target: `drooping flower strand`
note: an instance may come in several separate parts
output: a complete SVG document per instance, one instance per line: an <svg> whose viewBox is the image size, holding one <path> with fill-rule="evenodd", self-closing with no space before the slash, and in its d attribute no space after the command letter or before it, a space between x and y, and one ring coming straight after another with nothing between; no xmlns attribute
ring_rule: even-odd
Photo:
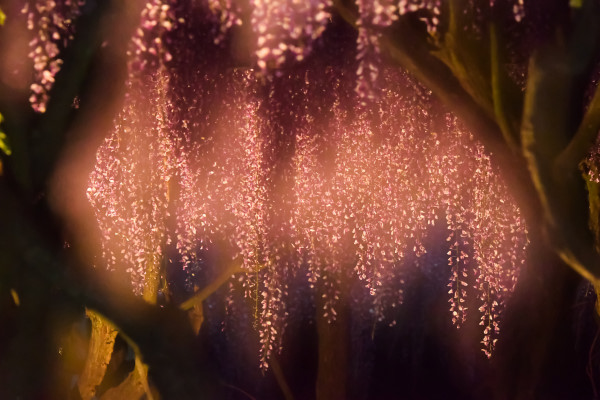
<svg viewBox="0 0 600 400"><path fill-rule="evenodd" d="M194 280L194 269L197 262L196 254L201 248L217 242L225 245L226 257L239 258L246 273L239 278L246 297L252 304L254 323L260 335L261 349L261 367L266 368L268 357L277 348L285 313L282 300L285 280L277 277L284 272L284 259L278 255L275 244L271 243L267 225L269 206L267 183L268 172L265 147L265 132L260 129L262 119L257 113L257 100L253 91L252 73L235 72L221 78L223 113L217 115L212 125L212 140L199 142L187 155L192 162L181 163L181 189L178 208L177 247L184 261L184 268L192 270L190 279Z"/></svg>
<svg viewBox="0 0 600 400"><path fill-rule="evenodd" d="M286 260L275 261L276 249L265 249L269 254L263 277L263 281L264 289L261 293L261 313L258 326L260 342L261 347L259 365L264 370L268 369L270 356L282 352L282 338L287 322L288 313L285 300L288 295L288 290L286 281L289 275L287 271L290 266L286 264Z"/></svg>
<svg viewBox="0 0 600 400"><path fill-rule="evenodd" d="M208 6L209 8L219 20L219 30L214 39L214 44L220 44L223 40L231 28L235 26L239 26L243 23L240 17L241 11L239 6L235 0L208 0Z"/></svg>
<svg viewBox="0 0 600 400"><path fill-rule="evenodd" d="M296 231L295 247L299 253L300 259L308 265L308 274L307 278L311 288L317 291L317 295L324 299L324 309L320 310L327 319L335 319L336 312L334 304L339 297L337 291L340 287L331 282L341 271L340 251L343 247L342 235L343 223L339 204L334 201L335 194L332 185L332 177L325 174L323 166L319 160L322 147L316 144L321 139L311 134L306 127L298 131L296 139L296 151L294 156L295 178L294 191L297 203L294 209L293 224Z"/></svg>
<svg viewBox="0 0 600 400"><path fill-rule="evenodd" d="M83 0L34 0L26 3L21 12L27 16L27 28L35 34L29 43L30 51L29 56L33 61L34 72L33 77L33 82L30 87L31 93L29 101L36 112L45 113L49 97L49 93L55 81L55 77L64 62L60 57L60 53L69 43L73 39L75 19L79 16L81 7L85 4Z"/></svg>
<svg viewBox="0 0 600 400"><path fill-rule="evenodd" d="M453 118L449 118L447 136L456 144L464 161L461 170L469 176L461 179L462 185L461 191L468 196L461 201L449 202L446 207L447 215L456 215L461 223L461 236L469 239L468 251L461 250L465 241L455 237L456 232L451 232L449 240L454 241L454 251L449 252L449 262L453 269L453 278L451 282L451 310L453 317L464 321L466 309L462 304L467 293L464 287L469 276L475 277L474 283L481 305L478 310L481 314L480 325L484 326L483 351L490 358L498 336L500 327L499 323L504 303L512 291L524 262L524 255L528 241L526 228L512 199L501 179L492 169L490 160L479 143L475 142L470 134L466 133ZM471 275L465 261L471 257L476 264Z"/></svg>
<svg viewBox="0 0 600 400"><path fill-rule="evenodd" d="M149 68L157 68L161 65L172 60L172 56L164 42L166 33L174 29L178 21L175 20L174 13L168 0L149 0L145 5L141 13L139 26L135 32L132 41L128 54L130 58L130 64L129 68L130 72L134 74Z"/></svg>
<svg viewBox="0 0 600 400"><path fill-rule="evenodd" d="M109 269L122 266L131 277L134 293L142 295L146 286L158 284L145 280L149 273L155 275L161 262L164 249L169 240L166 227L169 199L169 183L174 173L175 162L173 144L167 123L168 104L168 78L162 74L157 74L144 86L129 85L129 95L125 105L115 124L115 129L98 151L96 168L91 174L87 196L94 207L103 238L103 258Z"/></svg>
<svg viewBox="0 0 600 400"><path fill-rule="evenodd" d="M239 180L237 193L233 193L232 206L231 210L233 214L230 223L234 229L234 236L235 244L243 261L243 266L248 272L246 276L252 279L245 279L244 284L248 295L254 299L254 315L255 323L258 324L264 295L261 288L265 271L261 269L270 267L265 244L267 237L266 215L267 211L266 170L264 164L263 138L260 131L257 127L256 103L251 103L245 106L244 118L244 126L238 130L239 138L236 142L237 147L232 149L232 160L235 164L231 178Z"/></svg>
<svg viewBox="0 0 600 400"><path fill-rule="evenodd" d="M446 239L448 246L448 265L451 270L450 282L448 284L450 297L449 301L452 321L458 328L466 321L467 313L466 301L467 297L467 291L471 278L470 270L472 255L471 249L473 245L469 229L471 218L472 183L473 159L469 151L470 147L475 145L469 138L468 134L457 133L452 116L446 116L447 130L440 135L436 141L437 147L432 167L440 192L441 206L449 233Z"/></svg>
<svg viewBox="0 0 600 400"><path fill-rule="evenodd" d="M498 185L498 176L492 173L489 157L485 155L480 145L475 148L475 155L478 165L474 178L477 181L473 190L475 209L472 223L473 249L474 258L478 265L476 278L476 282L481 302L479 310L482 314L480 324L484 326L483 351L490 358L497 339L500 328L499 322L501 318L504 302L513 290L524 261L523 257L527 244L526 230L523 224L517 208L509 200L510 198L503 185ZM488 204L500 194L501 195L493 208ZM489 190L494 186L499 186L496 190Z"/></svg>
<svg viewBox="0 0 600 400"><path fill-rule="evenodd" d="M387 0L378 0L374 1L366 0L356 0L359 13L359 17L357 21L357 29L358 33L357 42L357 55L356 55L358 67L356 72L357 78L356 90L364 105L370 100L375 99L377 92L377 83L381 66L381 51L380 49L381 29L388 27L398 18L397 11L397 7L393 1Z"/></svg>
<svg viewBox="0 0 600 400"><path fill-rule="evenodd" d="M215 239L228 241L234 250L233 258L241 254L244 269L252 272L259 261L260 245L263 228L262 217L264 196L262 180L263 174L260 132L257 128L256 103L247 99L244 90L248 90L248 75L244 76L237 73L237 77L221 77L222 81L223 102L228 106L228 113L218 117L213 123L213 137L209 140L195 143L186 154L188 159L181 173L181 189L178 213L179 224L178 233L178 247L185 261L184 268L188 267L193 260L197 247L203 243L208 244ZM231 83L237 79L242 80L242 84ZM186 129L192 128L186 123Z"/></svg>
<svg viewBox="0 0 600 400"><path fill-rule="evenodd" d="M321 140L306 131L299 130L295 159L296 177L296 213L297 247L305 255L309 268L309 282L314 286L323 281L328 268L345 269L345 265L336 254L352 254L350 265L373 296L376 317L380 320L385 316L384 304L396 304L402 299L384 299L390 292L385 286L392 284L407 253L424 254L423 238L440 215L445 215L449 231L450 307L453 322L459 327L465 320L468 286L480 277L486 282L502 272L497 268L490 272L478 271L486 266L481 263L473 275L470 259L483 263L487 260L480 255L503 255L494 262L501 268L518 270L521 266L513 263L523 251L524 228L519 225L518 212L513 205L499 213L495 210L503 207L504 201L512 205L505 189L482 192L482 188L503 188L480 148L470 135L459 129L456 123L440 136L430 132L429 116L420 100L398 96L398 90L385 91L380 114L384 116L383 124L400 130L402 135L384 134L384 138L377 140L364 114L358 114L355 119L337 116L339 129L336 144L335 179L328 179L319 160ZM512 290L514 277L494 279L494 287L484 303L499 311L506 294ZM327 316L335 315L336 283L324 295ZM485 232L492 228L522 246L506 246L502 240L495 242L489 240ZM488 293L488 288L477 280L476 288L480 293ZM345 248L344 235L351 232L352 246ZM500 315L495 311L486 318L497 320ZM477 215L489 216L482 220L477 220Z"/></svg>
<svg viewBox="0 0 600 400"><path fill-rule="evenodd" d="M258 67L262 74L266 76L269 69L279 75L278 69L287 61L301 61L311 52L314 42L323 32L329 21L330 15L329 9L332 5L332 0L251 0L252 9L251 24L253 29L257 36L257 48L255 53Z"/></svg>
<svg viewBox="0 0 600 400"><path fill-rule="evenodd" d="M595 183L600 183L600 134L596 137L596 141L593 146L588 155L584 164L585 168L585 175L588 180Z"/></svg>
<svg viewBox="0 0 600 400"><path fill-rule="evenodd" d="M90 177L88 197L97 210L97 216L103 235L103 252L105 261L110 269L122 263L132 278L133 291L137 294L146 294L151 297L155 296L158 288L159 271L165 248L172 241L166 225L169 217L170 188L177 169L177 148L181 146L178 135L173 134L170 120L173 112L170 78L164 64L171 58L163 43L164 34L173 28L172 14L166 1L154 0L147 3L141 13L139 26L131 40L128 52L130 59L128 64L129 74L126 84L128 90L122 110L115 120L115 129L98 151L96 168Z"/></svg>

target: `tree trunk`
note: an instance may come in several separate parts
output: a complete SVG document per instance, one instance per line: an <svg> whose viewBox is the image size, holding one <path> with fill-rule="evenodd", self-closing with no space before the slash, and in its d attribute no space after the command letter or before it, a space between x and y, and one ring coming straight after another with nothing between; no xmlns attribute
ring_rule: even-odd
<svg viewBox="0 0 600 400"><path fill-rule="evenodd" d="M501 336L493 358L496 373L494 389L497 399L529 399L540 398L549 399L578 398L589 390L589 381L581 381L585 374L585 367L581 354L577 354L575 345L576 337L573 327L576 317L573 309L578 287L583 283L582 278L556 255L551 248L545 245L541 237L532 236L527 265L523 271L501 322Z"/></svg>
<svg viewBox="0 0 600 400"><path fill-rule="evenodd" d="M324 300L320 295L316 300L316 320L318 339L318 363L316 387L316 400L347 400L347 396L350 344L350 314L349 305L345 296L341 295L336 307L336 320L330 323L323 315Z"/></svg>

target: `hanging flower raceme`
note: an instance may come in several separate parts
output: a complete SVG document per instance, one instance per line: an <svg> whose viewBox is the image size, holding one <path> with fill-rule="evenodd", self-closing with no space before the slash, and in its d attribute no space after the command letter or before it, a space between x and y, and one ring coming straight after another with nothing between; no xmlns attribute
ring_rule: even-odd
<svg viewBox="0 0 600 400"><path fill-rule="evenodd" d="M85 4L83 0L33 0L26 3L21 12L27 16L27 28L35 34L29 43L30 49L29 57L33 60L34 73L33 82L30 87L31 93L29 100L33 109L38 112L44 113L49 99L49 92L54 84L55 78L63 63L59 53L73 40L75 18L79 16L81 7Z"/></svg>
<svg viewBox="0 0 600 400"><path fill-rule="evenodd" d="M97 165L90 178L89 198L96 211L104 242L104 257L109 267L126 266L138 294L147 284L148 271L155 273L175 232L175 245L192 288L198 283L202 263L200 251L220 246L224 257L241 260L241 288L253 305L254 320L260 335L260 364L265 369L272 354L279 351L288 313L288 283L299 273L307 273L307 281L319 303L319 310L326 319L335 320L345 280L354 279L365 289L376 320L383 321L402 301L401 281L410 279L406 266L429 251L425 239L434 229L447 229L448 266L439 273L449 276L449 317L459 327L468 316L467 296L476 296L483 333L483 350L490 355L497 337L503 304L515 285L527 242L526 230L509 193L481 147L450 115L441 124L430 94L403 73L391 74L378 64L379 29L389 26L400 14L414 9L407 3L359 1L358 61L352 66L330 67L325 74L312 71L272 77L261 96L261 82L253 71L213 68L192 50L178 48L172 40L192 40L197 16L178 16L195 8L153 0L145 8L130 51L130 71L124 108L116 120L115 129L98 152ZM262 73L294 59L303 59L328 21L327 2L257 1L253 3L253 27L259 39L258 66ZM358 68L359 97L353 89L356 82L345 80L352 68ZM221 17L229 24L236 24L234 15ZM377 92L372 90L376 81L383 83ZM372 107L360 107L367 97ZM234 7L225 2L223 12ZM171 212L174 227L168 227Z"/></svg>
<svg viewBox="0 0 600 400"><path fill-rule="evenodd" d="M174 145L169 133L167 118L168 100L166 96L169 81L164 75L158 74L151 79L152 85L137 87L130 83L126 104L116 123L114 132L98 150L96 167L90 178L88 198L94 207L103 238L104 259L109 268L123 267L131 275L134 292L142 294L147 283L145 278L148 273L157 271L162 262L163 248L168 239L165 226L169 200L169 184L174 172ZM150 92L149 103L144 102Z"/></svg>
<svg viewBox="0 0 600 400"><path fill-rule="evenodd" d="M272 350L277 350L283 328L285 310L282 299L286 261L279 255L267 225L270 206L277 201L267 189L269 171L267 159L269 151L265 150L267 135L261 127L264 121L258 113L258 99L254 90L256 83L251 73L234 72L220 77L222 85L220 95L227 112L217 115L211 125L211 139L192 145L186 153L187 159L180 162L180 192L177 208L177 247L184 263L183 268L189 271L188 279L194 283L199 261L197 254L218 242L227 258L241 260L241 267L245 274L240 277L245 296L252 301L255 323L260 333L261 351L261 364L265 369Z"/></svg>
<svg viewBox="0 0 600 400"><path fill-rule="evenodd" d="M448 265L450 269L450 310L453 323L460 327L467 315L466 296L479 296L484 351L489 357L498 334L500 314L507 295L513 290L527 244L526 230L505 186L493 170L481 146L451 118L441 134L432 133L427 107L418 97L399 96L397 91L387 89L379 100L380 114L386 123L374 128L364 111L349 117L347 113L336 112L334 125L339 130L326 139L315 137L307 128L298 130L296 153L294 160L296 175L294 191L297 201L295 212L296 245L309 267L309 281L324 300L324 315L335 320L337 301L341 284L331 279L354 274L363 281L372 298L376 318L381 321L387 316L386 303L394 307L402 301L402 291L396 287L408 254L420 256L427 252L423 239L435 226L439 216L444 215L448 231ZM324 141L334 141L336 147L333 173L329 173L323 161ZM381 129L387 125L402 133L396 134ZM396 75L395 80L408 79ZM306 119L314 122L316 115Z"/></svg>
<svg viewBox="0 0 600 400"><path fill-rule="evenodd" d="M357 83L356 90L359 96L363 99L363 103L370 99L374 99L377 95L376 90L381 64L380 56L381 58L380 42L382 33L382 29L389 27L394 21L398 19L397 6L394 1L384 0L378 0L374 1L366 0L357 0L357 4L359 15L357 22L358 37L357 38L357 59L358 65L357 72Z"/></svg>
<svg viewBox="0 0 600 400"><path fill-rule="evenodd" d="M497 174L493 171L489 157L483 150L482 146L452 118L448 117L447 131L443 137L444 149L439 165L446 165L443 177L444 209L450 233L447 239L450 246L448 254L448 263L453 271L449 285L450 303L454 322L458 327L465 321L467 310L465 303L470 282L478 294L480 318L484 336L482 341L484 353L490 358L500 330L499 322L505 301L512 291L524 262L524 256L528 242L527 231L524 222L505 185Z"/></svg>
<svg viewBox="0 0 600 400"><path fill-rule="evenodd" d="M288 60L301 61L311 52L314 42L324 31L329 21L330 16L329 9L332 5L332 0L251 0L252 10L251 25L257 37L257 49L255 53L258 67L262 73L266 74L268 70L274 70L277 74L277 69Z"/></svg>
<svg viewBox="0 0 600 400"><path fill-rule="evenodd" d="M146 69L157 68L161 68L163 63L171 61L172 57L164 42L166 33L173 30L178 21L175 21L174 14L169 1L165 0L150 0L145 5L141 13L139 27L135 32L128 53L130 57L130 62L129 71L135 74Z"/></svg>
<svg viewBox="0 0 600 400"><path fill-rule="evenodd" d="M157 275L161 265L165 246L171 239L166 232L170 194L170 185L175 173L176 161L176 137L170 134L170 114L172 109L169 77L163 64L168 58L161 39L172 26L169 20L169 6L156 1L147 4L142 12L140 26L131 43L129 53L132 57L128 67L130 72L127 82L127 94L123 108L115 121L114 130L97 152L97 165L90 177L88 198L94 207L103 238L103 258L109 268L122 267L131 275L134 293L141 294L149 290L154 297L158 286Z"/></svg>

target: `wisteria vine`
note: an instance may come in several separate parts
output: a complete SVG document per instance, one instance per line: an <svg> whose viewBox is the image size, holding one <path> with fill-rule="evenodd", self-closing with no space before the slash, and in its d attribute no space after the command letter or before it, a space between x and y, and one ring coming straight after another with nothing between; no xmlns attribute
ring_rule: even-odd
<svg viewBox="0 0 600 400"><path fill-rule="evenodd" d="M189 7L183 2L153 0L144 8L141 24L132 42L127 98L112 133L100 148L88 191L104 239L104 261L112 267L123 264L131 276L135 293L144 293L149 269L158 268L169 245L175 247L191 282L196 278L200 251L222 242L230 259L241 259L243 291L252 300L262 348L260 365L266 369L270 355L279 350L287 313L287 281L303 271L315 295L323 300L322 316L334 321L344 279L355 278L369 291L374 317L382 322L389 310L402 302L402 290L393 290L404 277L403 270L408 255L421 256L428 251L424 239L433 228L443 223L448 230L449 315L456 327L464 323L469 311L465 299L473 291L478 293L478 315L483 328L482 349L489 358L497 340L503 304L512 291L523 263L528 231L510 194L481 146L453 116L437 112L430 94L404 73L385 70L378 57L378 36L401 15L424 7L432 12L430 31L436 27L440 6L437 2L359 2L358 42L355 63L329 68L325 74L309 70L285 72L285 63L307 59L330 20L329 1L300 2L291 0L252 2L251 24L256 36L256 71L205 69L206 63L195 66L174 41L178 36L191 41ZM224 45L227 29L242 23L232 2L208 2L202 7L214 17L206 24L218 39L212 41L215 50ZM275 86L287 81L296 82L286 91L291 110L276 102ZM329 94L317 101L320 92ZM354 73L355 81L344 78ZM273 72L270 82L263 78Z"/></svg>

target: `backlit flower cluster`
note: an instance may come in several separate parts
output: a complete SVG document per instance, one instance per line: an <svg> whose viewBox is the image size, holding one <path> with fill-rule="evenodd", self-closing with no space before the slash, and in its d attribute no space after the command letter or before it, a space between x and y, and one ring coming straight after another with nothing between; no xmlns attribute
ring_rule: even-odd
<svg viewBox="0 0 600 400"><path fill-rule="evenodd" d="M97 168L91 173L87 197L94 207L103 238L103 258L109 269L117 267L124 269L130 274L134 293L143 294L148 283L146 277L149 273L156 274L163 262L164 247L172 240L167 233L172 182L178 162L176 148L179 142L176 135L172 135L170 119L173 107L170 98L170 80L163 63L170 60L162 42L165 33L171 29L169 6L157 0L148 3L142 11L140 25L131 41L129 52L131 59L129 66L130 73L126 82L127 93L122 110L115 122L114 130L97 152Z"/></svg>
<svg viewBox="0 0 600 400"><path fill-rule="evenodd" d="M482 349L489 357L496 341L504 302L513 289L524 259L528 233L508 190L491 165L489 156L455 118L439 111L428 93L405 74L369 68L367 55L351 65L285 72L265 83L250 70L210 68L196 49L178 48L172 38L194 39L188 20L178 16L190 9L152 1L144 10L141 25L133 40L127 96L112 133L97 152L97 165L91 175L88 196L94 208L103 237L105 262L112 268L126 268L136 293L143 293L148 271L156 271L162 262L181 263L193 288L201 272L203 251L218 247L224 261L216 263L220 267L238 258L244 273L238 276L241 290L251 302L262 348L260 362L266 369L270 355L279 350L288 311L288 282L304 273L320 311L326 319L334 320L348 279L358 281L366 290L374 320L383 321L402 301L401 281L410 279L405 266L429 251L425 240L433 229L447 229L447 267L439 272L448 278L449 315L459 327L470 313L481 322L483 332ZM324 27L325 17L316 17L300 30L305 15L326 10L326 3L254 2L254 28L268 52L258 70L284 63L273 56L305 54L299 43ZM397 5L383 1L361 4L363 30L370 36L372 26L390 25L398 11ZM355 81L347 79L358 66L381 81L381 89L370 96L371 107L360 107L364 98L355 93ZM276 21L288 23L283 31ZM271 49L286 49L282 54ZM264 14L264 22L255 19Z"/></svg>
<svg viewBox="0 0 600 400"><path fill-rule="evenodd" d="M172 55L165 48L164 42L165 38L165 33L171 31L177 22L174 17L169 1L165 0L153 0L146 3L141 13L140 24L137 30L135 31L129 51L130 58L135 65L130 66L130 70L135 71L140 71L150 67L146 64L150 64L155 68L162 63L171 61Z"/></svg>
<svg viewBox="0 0 600 400"><path fill-rule="evenodd" d="M329 21L330 16L329 9L332 4L331 0L251 0L252 10L251 25L257 37L257 47L256 54L258 67L264 74L269 69L275 70L288 60L301 61L311 52L313 42L321 35Z"/></svg>
<svg viewBox="0 0 600 400"><path fill-rule="evenodd" d="M394 21L398 19L396 3L392 1L382 0L375 1L363 0L357 0L357 4L359 11L359 18L357 22L358 37L357 38L357 59L358 63L357 74L357 93L364 99L371 99L377 96L375 86L376 86L379 74L381 52L379 43L382 33L380 28L389 27Z"/></svg>
<svg viewBox="0 0 600 400"><path fill-rule="evenodd" d="M109 268L124 268L131 276L134 292L141 295L146 283L145 278L149 269L158 270L163 260L164 249L169 239L166 233L166 222L169 214L170 182L174 173L174 144L167 124L169 100L166 96L169 81L164 75L158 74L145 86L129 85L129 95L122 111L115 124L115 130L105 141L98 151L96 168L91 175L87 196L94 207L103 238L103 258Z"/></svg>
<svg viewBox="0 0 600 400"><path fill-rule="evenodd" d="M450 233L447 239L449 244L448 263L452 270L449 292L453 322L459 327L466 319L467 309L465 304L469 286L474 286L479 300L480 324L483 328L482 350L490 358L499 330L499 324L504 302L513 289L524 262L524 256L528 242L526 226L510 196L506 187L492 169L489 157L478 143L453 119L449 117L446 135L439 137L444 151L433 164L445 169L440 188L443 192L446 220Z"/></svg>
<svg viewBox="0 0 600 400"><path fill-rule="evenodd" d="M365 284L374 298L375 314L380 321L385 315L384 304L396 305L401 302L402 292L393 294L394 298L383 298L391 294L385 288L402 277L403 260L407 254L422 255L426 250L422 239L443 215L448 229L448 264L451 271L449 289L452 320L459 327L465 320L467 311L466 300L470 286L479 295L479 310L484 336L482 341L484 353L490 355L499 330L498 324L504 299L512 290L522 264L527 241L525 226L503 183L492 170L489 158L478 143L450 116L442 132L434 133L427 114L427 106L399 96L396 91L385 89L378 101L385 123L374 128L364 116L354 120L346 115L334 125L340 129L328 139L338 143L333 170L329 172L319 159L319 140L307 130L298 132L296 157L296 230L300 238L297 247L306 255L310 267L309 282L315 282L323 275L338 277L345 275L341 270L350 268ZM337 294L334 289L327 296L323 313L334 318ZM387 124L402 132L398 135L388 130Z"/></svg>
<svg viewBox="0 0 600 400"><path fill-rule="evenodd" d="M74 30L74 22L77 17L84 2L83 0L35 0L26 3L21 12L27 16L27 28L33 32L33 37L29 43L30 49L29 57L33 60L34 73L33 82L30 87L31 93L29 100L34 110L41 113L45 112L49 97L49 93L54 83L56 75L60 69L63 61L60 57L60 53L73 38Z"/></svg>

